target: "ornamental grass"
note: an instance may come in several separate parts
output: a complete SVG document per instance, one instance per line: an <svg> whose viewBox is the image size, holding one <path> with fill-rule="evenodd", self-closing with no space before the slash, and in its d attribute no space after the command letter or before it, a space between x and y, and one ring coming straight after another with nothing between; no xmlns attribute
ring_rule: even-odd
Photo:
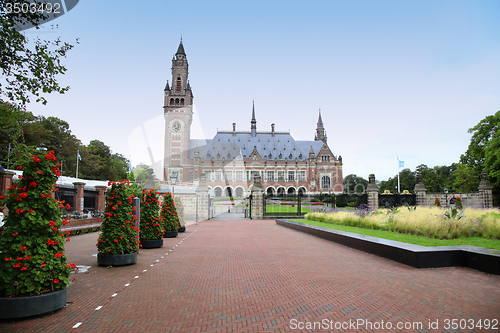
<svg viewBox="0 0 500 333"><path fill-rule="evenodd" d="M16 169L23 170L23 174L8 190L7 196L0 197L0 207L5 204L9 210L9 214L4 218L5 226L0 231L0 297L13 297L37 295L66 288L69 283L68 279L72 268L77 268L74 263L68 264L64 251L64 243L70 239L65 239L69 232L65 234L60 231L61 226L66 224L68 220L62 220L60 216L60 208L65 207L69 210L69 205L64 206L64 201L60 202L53 197L52 193L57 190L54 186L60 174L59 165L56 161L53 150L46 154L25 156L25 161Z"/></svg>
<svg viewBox="0 0 500 333"><path fill-rule="evenodd" d="M107 255L128 254L138 252L139 244L138 228L136 226L136 218L133 212L133 198L134 196L129 188L130 182L126 180L114 182L109 182L106 197L105 217L101 227L101 233L98 238L97 244L98 252L102 255Z"/></svg>
<svg viewBox="0 0 500 333"><path fill-rule="evenodd" d="M173 200L171 192L164 194L163 201L160 216L161 222L163 227L165 231L177 231L179 227L179 223L177 214L175 206Z"/></svg>
<svg viewBox="0 0 500 333"><path fill-rule="evenodd" d="M488 238L500 239L500 209L477 209L467 208L463 210L448 210L438 207L423 207L411 208L402 207L395 209L380 209L375 212L367 212L361 209L353 211L336 211L327 213L319 212L306 213L306 219L328 223L389 231L441 239L451 239L474 236Z"/></svg>
<svg viewBox="0 0 500 333"><path fill-rule="evenodd" d="M140 240L155 240L162 239L163 235L163 228L161 224L160 217L160 205L158 199L159 194L154 188L149 190L143 190L143 196L141 201L140 228Z"/></svg>

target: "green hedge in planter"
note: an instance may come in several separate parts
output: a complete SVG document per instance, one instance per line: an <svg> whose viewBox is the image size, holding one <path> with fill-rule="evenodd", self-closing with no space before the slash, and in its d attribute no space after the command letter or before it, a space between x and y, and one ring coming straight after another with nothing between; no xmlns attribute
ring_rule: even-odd
<svg viewBox="0 0 500 333"><path fill-rule="evenodd" d="M0 297L5 297L37 295L66 288L71 269L76 267L74 263L67 264L64 252L65 235L58 229L68 222L60 218L60 208L65 206L53 197L54 185L60 173L53 150L49 152L41 152L37 155L25 156L25 161L18 169L23 170L23 174L8 190L7 196L0 197L0 206L5 204L9 210L9 214L4 218L5 224L0 236Z"/></svg>
<svg viewBox="0 0 500 333"><path fill-rule="evenodd" d="M158 193L154 188L149 190L143 190L143 195L141 203L140 228L140 239L145 240L155 240L162 239L163 232L163 228L161 224L160 217L160 206L158 200Z"/></svg>
<svg viewBox="0 0 500 333"><path fill-rule="evenodd" d="M160 216L161 222L165 231L177 231L179 227L179 223L177 214L175 206L173 200L172 195L170 192L166 194L165 193Z"/></svg>
<svg viewBox="0 0 500 333"><path fill-rule="evenodd" d="M96 245L100 254L105 255L127 254L137 252L139 247L138 232L133 211L132 199L134 197L129 188L130 182L126 180L114 182L109 182L106 197L105 217L101 227L101 234Z"/></svg>
<svg viewBox="0 0 500 333"><path fill-rule="evenodd" d="M186 225L185 219L184 206L184 205L180 196L174 196L174 202L180 228L181 227Z"/></svg>

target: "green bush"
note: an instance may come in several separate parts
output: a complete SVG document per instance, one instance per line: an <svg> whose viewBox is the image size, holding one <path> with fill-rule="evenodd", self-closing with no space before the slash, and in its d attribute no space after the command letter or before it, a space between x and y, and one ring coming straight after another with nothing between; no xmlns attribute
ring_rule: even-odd
<svg viewBox="0 0 500 333"><path fill-rule="evenodd" d="M162 204L162 207L160 215L161 222L164 230L167 231L177 231L179 227L179 223L177 214L171 193L166 193L164 196L164 200Z"/></svg>
<svg viewBox="0 0 500 333"><path fill-rule="evenodd" d="M101 235L99 235L97 244L98 252L103 255L130 254L138 251L139 243L138 228L136 227L135 216L133 213L133 206L132 201L134 196L129 187L130 183L128 180L107 183L109 187L106 193L106 200L105 217L101 227Z"/></svg>
<svg viewBox="0 0 500 333"><path fill-rule="evenodd" d="M143 190L143 194L141 202L140 227L140 240L155 240L162 239L163 235L163 228L161 224L160 217L160 206L158 200L158 193L154 188L149 190Z"/></svg>
<svg viewBox="0 0 500 333"><path fill-rule="evenodd" d="M71 269L76 267L75 263L67 264L64 252L65 234L61 233L60 227L68 222L60 218L60 208L64 206L64 201L60 202L53 198L54 185L60 173L53 150L48 153L30 156L25 154L23 163L18 169L23 171L23 175L8 190L7 196L0 197L0 207L5 204L9 210L9 214L3 219L5 224L0 233L0 297L35 295L66 288Z"/></svg>

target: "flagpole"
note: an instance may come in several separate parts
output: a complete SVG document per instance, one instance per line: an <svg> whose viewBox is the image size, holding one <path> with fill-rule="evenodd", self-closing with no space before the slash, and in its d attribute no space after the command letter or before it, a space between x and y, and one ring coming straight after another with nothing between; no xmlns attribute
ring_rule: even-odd
<svg viewBox="0 0 500 333"><path fill-rule="evenodd" d="M79 155L79 150L77 150L77 159L76 163L77 161L76 168L76 174L75 178L78 178L78 171Z"/></svg>
<svg viewBox="0 0 500 333"><path fill-rule="evenodd" d="M397 157L398 165L398 193L400 193L400 166L399 157Z"/></svg>

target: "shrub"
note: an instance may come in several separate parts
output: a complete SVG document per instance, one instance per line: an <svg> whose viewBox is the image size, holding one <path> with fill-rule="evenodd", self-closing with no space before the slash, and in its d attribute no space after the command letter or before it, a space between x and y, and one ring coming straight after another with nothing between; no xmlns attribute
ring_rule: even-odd
<svg viewBox="0 0 500 333"><path fill-rule="evenodd" d="M179 226L178 222L178 218L175 207L172 197L171 192L164 195L160 217L162 225L165 231L174 231L178 230Z"/></svg>
<svg viewBox="0 0 500 333"><path fill-rule="evenodd" d="M175 207L177 214L179 222L179 224L181 227L186 225L185 218L184 205L180 196L174 196L174 201ZM234 205L234 204L235 203L231 204Z"/></svg>
<svg viewBox="0 0 500 333"><path fill-rule="evenodd" d="M133 213L133 206L132 202L133 196L129 188L130 183L127 179L122 181L112 182L107 183L109 187L106 193L106 200L105 217L101 227L101 234L96 245L99 253L105 255L128 254L137 252L139 244L138 237L138 230Z"/></svg>
<svg viewBox="0 0 500 333"><path fill-rule="evenodd" d="M434 206L441 207L440 199L437 197L435 199Z"/></svg>
<svg viewBox="0 0 500 333"><path fill-rule="evenodd" d="M162 227L159 214L160 210L160 206L158 200L158 193L155 189L143 190L143 195L141 203L140 228L140 240L155 240L162 239L163 233L163 227Z"/></svg>
<svg viewBox="0 0 500 333"><path fill-rule="evenodd" d="M63 207L64 201L60 202L52 197L52 191L55 191L54 184L60 174L58 165L55 161L54 151L50 151L47 155L24 156L24 161L18 169L23 170L23 174L20 179L9 188L7 197L0 197L0 206L6 204L10 214L4 218L4 228L0 233L0 296L7 297L31 295L37 295L66 288L69 283L68 278L72 268L76 267L75 263L67 264L64 252L65 235L58 229L68 221L61 219L59 208Z"/></svg>

